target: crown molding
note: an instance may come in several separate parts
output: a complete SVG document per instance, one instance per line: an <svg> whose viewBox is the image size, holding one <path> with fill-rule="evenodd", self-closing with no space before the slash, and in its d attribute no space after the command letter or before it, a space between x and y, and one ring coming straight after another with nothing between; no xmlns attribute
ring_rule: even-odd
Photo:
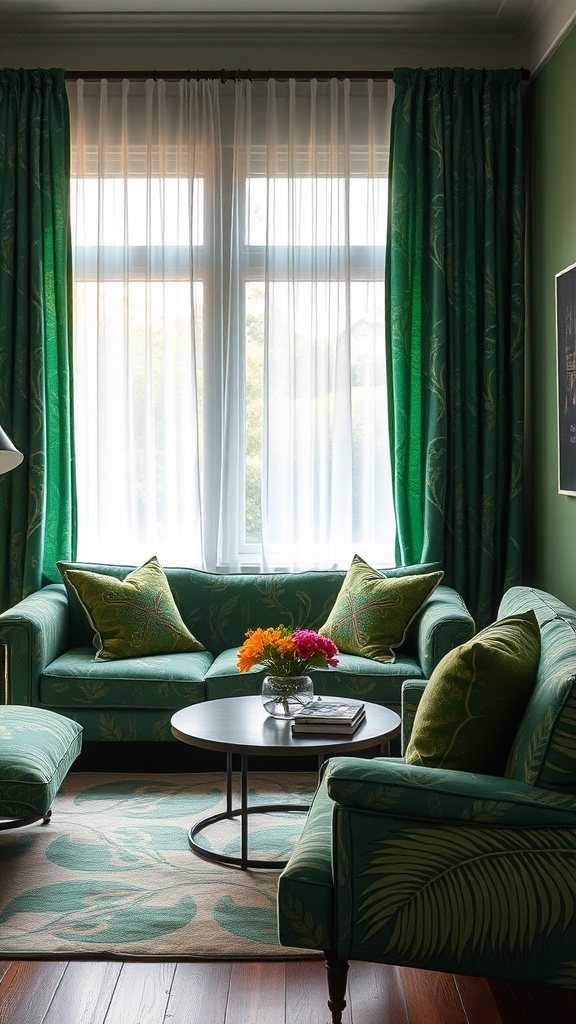
<svg viewBox="0 0 576 1024"><path fill-rule="evenodd" d="M215 42L251 39L255 41L280 40L307 41L311 35L329 40L343 40L348 39L406 43L413 41L456 45L469 43L473 38L475 45L508 49L518 44L518 34L509 29L504 32L495 19L476 15L446 16L440 15L364 13L307 13L231 12L149 13L121 12L59 13L29 15L0 13L0 33L3 44L51 39L76 42L80 45L105 42L111 46L155 39L163 43L204 40Z"/></svg>
<svg viewBox="0 0 576 1024"><path fill-rule="evenodd" d="M522 27L522 33L530 60L533 76L541 69L576 23L576 5L575 0L534 0L533 5Z"/></svg>

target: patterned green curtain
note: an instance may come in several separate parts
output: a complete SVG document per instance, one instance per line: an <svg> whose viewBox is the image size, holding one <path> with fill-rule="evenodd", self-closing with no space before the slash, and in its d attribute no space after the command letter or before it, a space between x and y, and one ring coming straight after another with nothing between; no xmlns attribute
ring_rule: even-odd
<svg viewBox="0 0 576 1024"><path fill-rule="evenodd" d="M26 458L17 469L0 477L0 610L7 607L42 585L43 570L53 568L55 559L75 557L76 526L71 397L71 257L69 219L69 134L68 107L63 70L28 70L0 69L0 423Z"/></svg>
<svg viewBox="0 0 576 1024"><path fill-rule="evenodd" d="M441 560L449 583L461 593L480 627L494 617L502 592L519 581L522 511L524 355L524 204L523 126L519 70L487 71L457 69L401 69L394 71L395 93L391 134L389 215L387 258L387 333L390 431L399 564Z"/></svg>

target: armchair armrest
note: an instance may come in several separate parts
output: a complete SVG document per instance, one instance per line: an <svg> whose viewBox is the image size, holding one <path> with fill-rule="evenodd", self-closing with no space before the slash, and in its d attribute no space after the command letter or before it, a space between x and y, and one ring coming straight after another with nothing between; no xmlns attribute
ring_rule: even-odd
<svg viewBox="0 0 576 1024"><path fill-rule="evenodd" d="M401 759L387 758L366 759L338 757L330 760L326 774L329 795L340 807L385 815L395 819L407 819L429 824L461 824L476 823L488 826L576 827L576 796L542 789L506 778L408 765Z"/></svg>
<svg viewBox="0 0 576 1024"><path fill-rule="evenodd" d="M6 690L1 701L8 703L29 705L38 703L40 677L45 667L69 647L69 609L65 589L61 583L43 587L0 615L0 645L4 645Z"/></svg>
<svg viewBox="0 0 576 1024"><path fill-rule="evenodd" d="M427 684L428 680L405 680L402 685L401 698L401 753L404 754L411 736L414 720L418 706Z"/></svg>
<svg viewBox="0 0 576 1024"><path fill-rule="evenodd" d="M448 586L440 585L426 603L416 622L416 638L419 660L425 679L429 677L440 660L453 648L468 641L475 633L475 623L464 602L456 590Z"/></svg>

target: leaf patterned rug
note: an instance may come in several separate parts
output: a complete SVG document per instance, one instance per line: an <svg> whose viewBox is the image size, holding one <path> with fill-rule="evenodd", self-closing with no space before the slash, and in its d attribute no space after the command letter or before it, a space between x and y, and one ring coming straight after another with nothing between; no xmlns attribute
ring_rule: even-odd
<svg viewBox="0 0 576 1024"><path fill-rule="evenodd" d="M54 802L51 824L0 832L0 959L149 958L157 960L307 958L306 951L280 947L276 935L276 892L278 869L241 869L209 862L193 853L188 844L188 828L198 818L225 810L225 775L215 774L120 775L70 772ZM249 820L249 857L286 859L305 819L298 812L252 815ZM316 784L313 773L254 773L249 773L249 803L308 802ZM211 825L206 842L224 853L240 854L239 821ZM235 792L237 800L239 778L235 775Z"/></svg>

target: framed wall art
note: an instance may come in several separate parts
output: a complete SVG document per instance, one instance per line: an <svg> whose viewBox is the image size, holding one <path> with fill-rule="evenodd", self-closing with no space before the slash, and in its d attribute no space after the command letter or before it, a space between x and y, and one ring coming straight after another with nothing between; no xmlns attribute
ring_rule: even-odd
<svg viewBox="0 0 576 1024"><path fill-rule="evenodd" d="M558 490L560 494L576 495L576 263L556 275L556 319L557 365L558 422Z"/></svg>

